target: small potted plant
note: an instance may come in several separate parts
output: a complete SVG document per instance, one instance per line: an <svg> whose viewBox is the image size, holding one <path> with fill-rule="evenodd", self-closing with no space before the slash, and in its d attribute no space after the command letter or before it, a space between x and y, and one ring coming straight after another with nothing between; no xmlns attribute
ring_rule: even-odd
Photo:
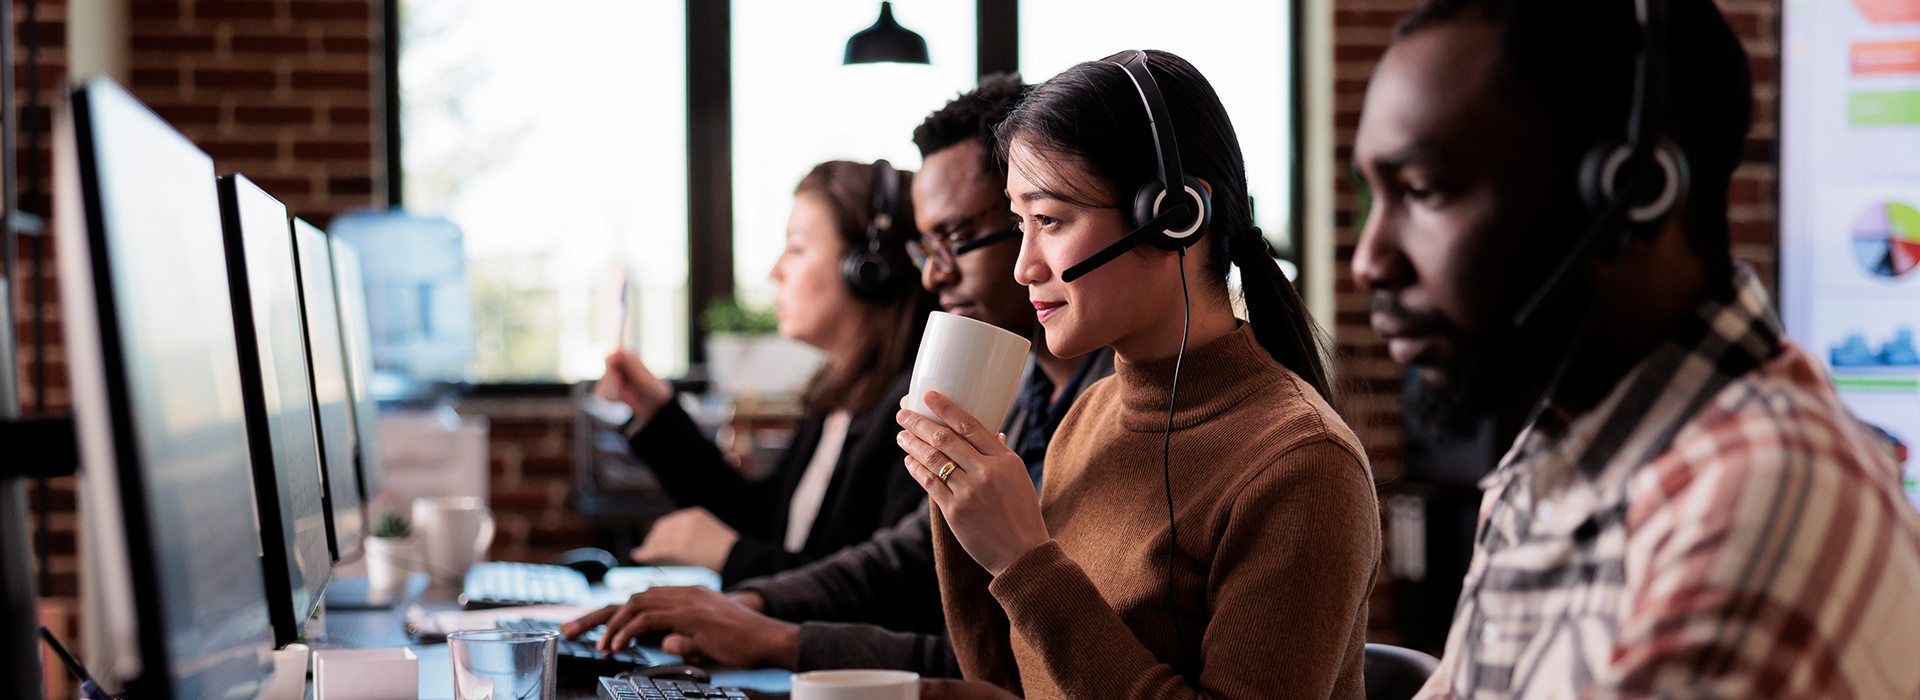
<svg viewBox="0 0 1920 700"><path fill-rule="evenodd" d="M710 375L719 392L736 399L782 399L797 396L823 360L823 354L810 346L778 336L778 322L770 309L747 307L730 298L715 302L702 315L702 325L707 332L706 348Z"/></svg>
<svg viewBox="0 0 1920 700"><path fill-rule="evenodd" d="M385 510L377 517L365 543L367 571L370 589L377 591L395 591L402 585L411 571L411 565L415 558L410 537L410 523L399 511Z"/></svg>

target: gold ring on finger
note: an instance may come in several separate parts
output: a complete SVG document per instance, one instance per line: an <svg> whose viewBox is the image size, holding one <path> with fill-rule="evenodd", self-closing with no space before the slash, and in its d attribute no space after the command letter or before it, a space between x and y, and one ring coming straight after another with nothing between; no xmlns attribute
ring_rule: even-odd
<svg viewBox="0 0 1920 700"><path fill-rule="evenodd" d="M937 472L937 476L943 483L946 482L951 473L956 469L957 465L953 460L949 459Z"/></svg>

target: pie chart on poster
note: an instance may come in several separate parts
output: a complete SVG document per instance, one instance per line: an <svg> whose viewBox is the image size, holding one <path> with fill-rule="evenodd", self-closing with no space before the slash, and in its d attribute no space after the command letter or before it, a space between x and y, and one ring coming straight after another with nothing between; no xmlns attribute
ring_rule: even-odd
<svg viewBox="0 0 1920 700"><path fill-rule="evenodd" d="M1852 225L1851 238L1855 256L1860 265L1873 275L1889 278L1905 275L1920 265L1920 212L1911 206L1896 202L1884 202L1872 205L1860 214Z"/></svg>

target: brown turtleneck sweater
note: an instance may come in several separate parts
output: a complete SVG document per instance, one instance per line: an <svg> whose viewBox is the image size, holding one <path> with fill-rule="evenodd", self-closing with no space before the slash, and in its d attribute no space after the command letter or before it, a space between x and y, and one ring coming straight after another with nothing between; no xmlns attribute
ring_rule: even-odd
<svg viewBox="0 0 1920 700"><path fill-rule="evenodd" d="M1116 364L1117 374L1090 387L1057 430L1047 455L1041 506L1053 540L1023 555L995 578L969 557L935 508L936 560L952 644L967 678L993 682L1030 698L1122 699L1135 698L1363 698L1362 663L1368 597L1379 558L1379 519L1370 469L1355 435L1309 385L1270 358L1245 327L1186 353L1172 433L1170 465L1177 526L1174 572L1180 634L1171 621L1167 580L1168 526L1161 457L1174 360Z"/></svg>

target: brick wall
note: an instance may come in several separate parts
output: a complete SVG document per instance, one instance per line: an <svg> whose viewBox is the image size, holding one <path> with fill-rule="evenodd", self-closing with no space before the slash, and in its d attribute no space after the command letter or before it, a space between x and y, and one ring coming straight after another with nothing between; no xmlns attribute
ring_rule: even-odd
<svg viewBox="0 0 1920 700"><path fill-rule="evenodd" d="M212 156L220 173L242 172L289 206L294 214L323 227L339 211L377 204L374 123L376 105L378 4L363 0L132 0L129 27L130 90ZM76 610L77 581L73 478L51 479L49 508L51 585L43 592L53 609ZM22 271L28 270L37 251L44 262L48 353L46 408L52 414L67 414L70 405L52 249L37 250L33 240L22 240ZM37 161L41 174L49 173L48 109L26 110L24 44L14 58L22 110L21 199L23 210L48 212L44 175L36 188L27 175ZM56 105L67 70L66 35L67 4L62 0L40 0L41 101ZM31 306L24 278L14 301L21 345L22 397L32 413L36 391L31 342ZM26 146L29 131L41 133L40 152L29 152ZM14 3L15 20L25 22L25 5Z"/></svg>
<svg viewBox="0 0 1920 700"><path fill-rule="evenodd" d="M1346 417L1365 443L1377 477L1383 481L1396 478L1402 471L1400 396L1401 370L1389 360L1384 342L1371 331L1367 318L1371 307L1370 294L1350 283L1350 263L1359 235L1356 191L1345 175L1351 163L1352 149L1368 79L1390 40L1392 27L1399 17L1419 3L1415 0L1334 0L1334 92L1337 188L1336 193L1336 298L1335 341L1340 355L1336 369L1347 386ZM1775 270L1776 232L1776 162L1777 30L1778 0L1717 0L1750 53L1756 88L1755 112L1745 160L1734 176L1731 211L1735 257L1751 263L1771 287Z"/></svg>
<svg viewBox="0 0 1920 700"><path fill-rule="evenodd" d="M456 408L461 414L485 416L490 420L489 453L490 502L499 526L489 557L494 560L544 562L567 550L596 544L585 517L567 503L573 486L574 442L571 401L563 397L468 399Z"/></svg>

